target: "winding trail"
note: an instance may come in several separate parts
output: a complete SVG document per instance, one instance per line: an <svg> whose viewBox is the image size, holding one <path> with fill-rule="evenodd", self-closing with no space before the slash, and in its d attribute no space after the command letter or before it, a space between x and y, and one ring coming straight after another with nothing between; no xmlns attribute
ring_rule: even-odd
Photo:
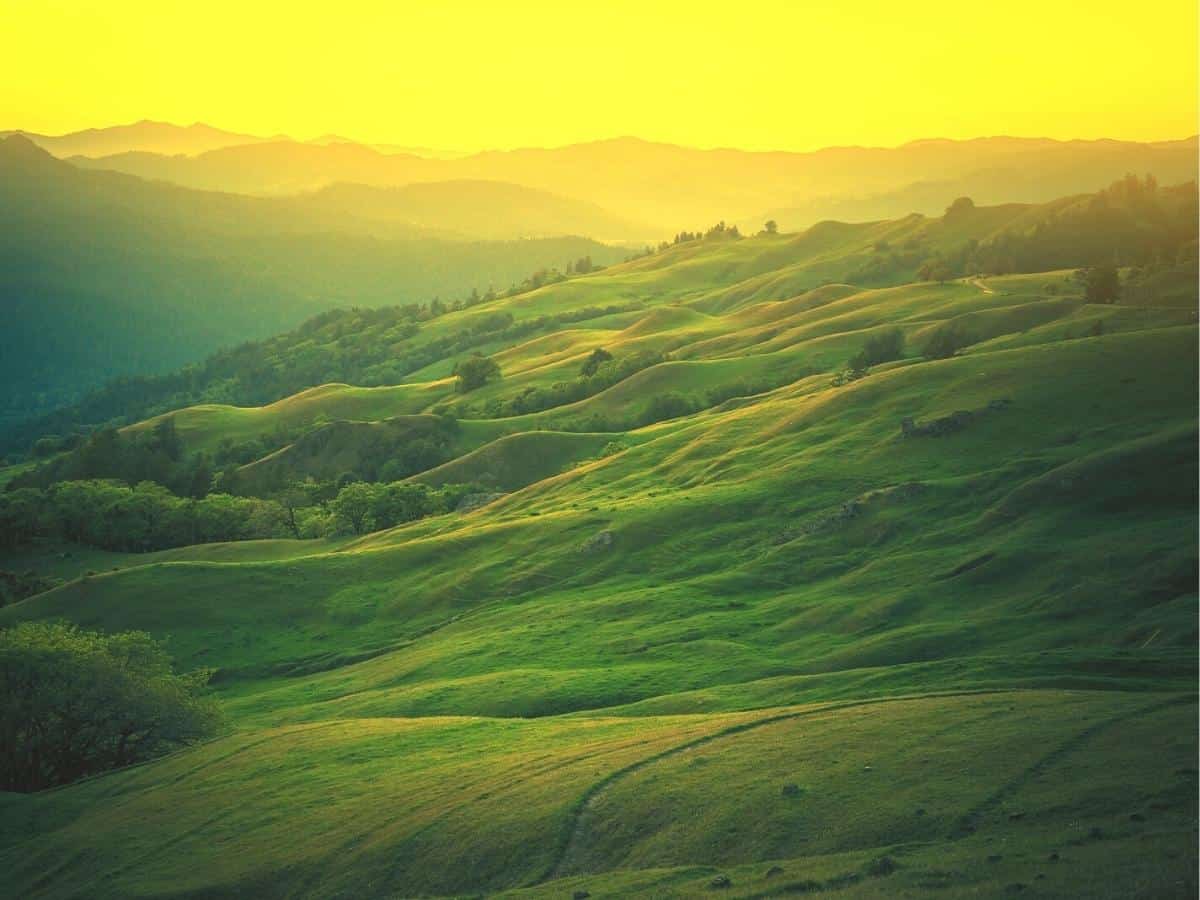
<svg viewBox="0 0 1200 900"><path fill-rule="evenodd" d="M747 722L742 722L685 742L636 761L607 775L586 790L569 813L555 859L542 875L533 881L530 887L569 874L567 870L575 857L579 855L579 848L585 831L584 816L599 797L617 782L649 765L716 740L780 722L813 716L835 711L892 702L1012 693L1013 689L983 689L877 698L838 702L773 715Z"/></svg>
<svg viewBox="0 0 1200 900"><path fill-rule="evenodd" d="M652 764L717 740L779 722L803 718L840 710L885 703L958 697L1020 693L1019 689L980 689L835 702L817 707L782 713L730 726L651 755L610 773L587 789L569 813L555 859L542 875L532 882L531 886L571 874L570 867L580 854L585 832L585 815L602 795L617 782ZM1002 804L1040 774L1108 729L1129 720L1152 714L1178 704L1197 702L1194 695L1177 695L1137 709L1120 713L1090 725L1068 738L966 812L960 819L950 839L957 840L970 834L981 817Z"/></svg>
<svg viewBox="0 0 1200 900"><path fill-rule="evenodd" d="M958 821L953 832L948 836L950 840L960 839L974 832L980 819L1014 796L1024 787L1052 766L1081 748L1092 739L1116 725L1157 712L1175 705L1197 702L1194 696L1185 695L1174 697L1103 719L1081 730L1062 742L964 814Z"/></svg>

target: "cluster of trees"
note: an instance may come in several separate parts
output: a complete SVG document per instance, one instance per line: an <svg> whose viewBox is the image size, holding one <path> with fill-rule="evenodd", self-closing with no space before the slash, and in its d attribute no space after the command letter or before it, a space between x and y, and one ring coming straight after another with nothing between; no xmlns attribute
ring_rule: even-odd
<svg viewBox="0 0 1200 900"><path fill-rule="evenodd" d="M965 275L1028 272L1081 267L1158 267L1196 264L1197 189L1195 183L1161 189L1153 177L1129 175L1104 190L1063 207L1025 231L1007 230L986 241L969 240L927 258L917 271L921 279L942 281ZM960 198L946 212L945 222L950 225L970 215L975 207L968 198Z"/></svg>
<svg viewBox="0 0 1200 900"><path fill-rule="evenodd" d="M21 488L0 494L0 547L16 548L38 538L60 540L121 552L145 552L204 543L273 538L310 538L357 534L452 510L463 494L479 489L472 485L451 485L436 489L408 482L372 483L357 481L350 476L336 481L307 481L290 484L271 498L242 497L216 492L201 499L177 496L161 486L147 481L133 486L110 480L64 481L45 489ZM366 513L355 512L365 496L373 498Z"/></svg>
<svg viewBox="0 0 1200 900"><path fill-rule="evenodd" d="M154 482L183 497L202 498L211 490L214 473L213 461L203 454L187 455L172 418L164 418L151 428L132 434L122 433L113 428L103 428L86 437L79 436L68 442L56 442L57 449L74 446L68 451L10 479L8 490L24 487L46 487L56 482L101 479L116 479L127 483ZM34 446L37 455L46 455L45 446L53 439L42 439Z"/></svg>
<svg viewBox="0 0 1200 900"><path fill-rule="evenodd" d="M865 377L873 366L903 358L905 349L905 338L900 328L890 328L870 336L860 350L848 360L845 366L836 373L832 382L834 386L841 386ZM974 343L974 337L958 324L949 322L937 328L926 340L919 352L924 359L933 360L953 357L961 349Z"/></svg>
<svg viewBox="0 0 1200 900"><path fill-rule="evenodd" d="M63 540L115 551L142 552L202 543L289 536L283 510L277 501L215 493L200 499L177 496L163 486L147 481L131 486L112 480L61 481L46 489L22 488L0 494L0 546L16 547L38 537Z"/></svg>
<svg viewBox="0 0 1200 900"><path fill-rule="evenodd" d="M143 761L217 733L223 724L218 706L205 691L210 672L176 673L163 646L143 631L108 634L81 630L66 624L25 623L0 631L0 791L30 792L72 782L90 775Z"/></svg>
<svg viewBox="0 0 1200 900"><path fill-rule="evenodd" d="M361 534L452 511L464 495L480 490L476 485L448 485L436 490L425 484L410 482L377 483L355 482L341 488L333 499L323 507L309 508L307 517L298 528L299 536L316 536L332 534Z"/></svg>
<svg viewBox="0 0 1200 900"><path fill-rule="evenodd" d="M833 385L839 386L865 377L872 366L903 358L905 342L903 332L898 328L890 328L870 336L859 351L847 361L847 365L834 376Z"/></svg>
<svg viewBox="0 0 1200 900"><path fill-rule="evenodd" d="M855 284L869 284L885 282L893 278L898 274L916 270L930 255L926 240L919 236L914 235L895 245L886 240L877 241L873 247L874 253L861 264L858 268L847 275L847 280Z"/></svg>
<svg viewBox="0 0 1200 900"><path fill-rule="evenodd" d="M659 249L664 250L671 246L701 240L741 239L742 235L736 225L727 225L723 220L704 231L689 231L685 230L675 234L671 242L660 242ZM774 234L777 230L777 225L773 220L768 222L764 232Z"/></svg>

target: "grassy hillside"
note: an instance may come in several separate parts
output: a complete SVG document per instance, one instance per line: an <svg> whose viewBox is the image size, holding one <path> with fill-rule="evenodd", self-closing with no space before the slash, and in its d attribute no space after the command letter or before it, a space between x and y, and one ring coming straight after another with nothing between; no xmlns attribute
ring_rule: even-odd
<svg viewBox="0 0 1200 900"><path fill-rule="evenodd" d="M473 482L502 495L487 504L356 537L208 545L97 558L97 571L0 610L0 625L60 618L107 630L144 629L164 639L183 668L211 667L232 733L157 761L37 795L0 797L0 863L22 897L432 896L761 896L826 891L849 897L917 896L1188 897L1196 893L1197 339L1194 307L1155 302L1088 303L1069 270L916 282L905 268L856 284L881 240L939 250L1005 233L1037 212L1014 206L978 210L966 219L821 226L799 235L687 242L642 259L430 319L395 352L431 356L400 383L371 387L329 383L255 408L205 404L171 414L185 447L195 452L305 424L313 430L242 469L324 475L439 427L457 413L449 460L414 477L430 484ZM473 346L499 361L503 377L465 395L454 392L448 340L496 311L512 317ZM574 380L594 348L651 362L570 403L521 410ZM835 379L868 339L896 328L905 339L899 357ZM926 342L947 327L967 336L956 354L929 359Z"/></svg>

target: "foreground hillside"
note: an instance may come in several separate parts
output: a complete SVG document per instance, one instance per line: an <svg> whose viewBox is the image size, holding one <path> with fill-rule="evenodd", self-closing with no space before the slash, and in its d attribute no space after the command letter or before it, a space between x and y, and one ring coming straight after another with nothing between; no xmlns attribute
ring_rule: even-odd
<svg viewBox="0 0 1200 900"><path fill-rule="evenodd" d="M187 454L280 438L229 474L242 491L269 499L291 480L352 471L451 420L444 460L409 477L408 484L474 484L474 504L371 533L186 546L148 554L55 556L62 585L0 610L0 624L60 618L107 630L138 628L164 638L183 668L209 667L232 726L229 735L158 761L40 794L0 798L0 865L20 897L422 896L512 892L512 896L763 896L824 891L847 897L920 896L1188 897L1196 894L1196 307L1126 270L1123 283L1146 288L1116 303L1091 303L1070 270L916 280L920 260L889 252L911 240L950 264L965 241L987 242L1041 211L1002 206L944 220L822 226L802 235L685 242L644 259L432 319L394 351L424 362L377 388L326 383L256 408L205 403L126 428L134 436L170 419ZM500 378L457 393L451 369L473 349L499 362ZM629 368L610 384L566 388L598 347ZM897 352L862 369L846 364L872 339L890 335ZM506 312L503 328L472 332L469 322ZM447 340L468 333L482 339L465 349Z"/></svg>

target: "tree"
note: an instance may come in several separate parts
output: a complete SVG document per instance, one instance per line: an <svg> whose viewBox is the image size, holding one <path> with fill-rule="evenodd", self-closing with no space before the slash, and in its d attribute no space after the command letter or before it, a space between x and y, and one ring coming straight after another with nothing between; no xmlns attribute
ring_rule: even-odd
<svg viewBox="0 0 1200 900"><path fill-rule="evenodd" d="M970 344L972 340L954 324L946 324L937 329L928 340L922 350L922 355L928 359L946 359L954 356L958 350Z"/></svg>
<svg viewBox="0 0 1200 900"><path fill-rule="evenodd" d="M142 631L107 635L64 624L24 623L0 632L0 790L28 792L75 781L92 774L142 761L216 733L222 721L218 706L203 692L210 672L176 674L164 647Z"/></svg>
<svg viewBox="0 0 1200 900"><path fill-rule="evenodd" d="M354 482L342 487L335 498L329 504L330 511L341 524L354 534L361 534L367 531L371 522L370 516L375 499L376 486L362 482Z"/></svg>
<svg viewBox="0 0 1200 900"><path fill-rule="evenodd" d="M765 234L774 235L778 233L778 226L776 221L772 219L773 220L767 220L763 230Z"/></svg>
<svg viewBox="0 0 1200 900"><path fill-rule="evenodd" d="M966 196L955 199L951 205L946 208L944 216L947 221L960 220L975 210L975 205L972 199Z"/></svg>
<svg viewBox="0 0 1200 900"><path fill-rule="evenodd" d="M460 360L455 366L452 374L457 377L456 390L460 393L465 393L483 386L490 380L500 377L500 370L498 364L493 360L476 353L464 360Z"/></svg>
<svg viewBox="0 0 1200 900"><path fill-rule="evenodd" d="M427 485L415 483L397 482L390 484L377 486L371 504L371 515L376 528L389 528L399 524L423 518L433 512L434 506L430 490Z"/></svg>
<svg viewBox="0 0 1200 900"><path fill-rule="evenodd" d="M899 328L891 328L869 337L858 354L851 358L849 365L851 370L864 372L871 366L902 358L904 347L904 334Z"/></svg>
<svg viewBox="0 0 1200 900"><path fill-rule="evenodd" d="M1116 268L1112 266L1097 266L1078 270L1074 277L1084 285L1085 298L1089 303L1108 304L1115 303L1119 297L1121 288L1119 274Z"/></svg>
<svg viewBox="0 0 1200 900"><path fill-rule="evenodd" d="M612 360L613 358L609 352L602 348L596 348L585 361L580 371L582 376L589 377L595 375L600 366L604 363Z"/></svg>

